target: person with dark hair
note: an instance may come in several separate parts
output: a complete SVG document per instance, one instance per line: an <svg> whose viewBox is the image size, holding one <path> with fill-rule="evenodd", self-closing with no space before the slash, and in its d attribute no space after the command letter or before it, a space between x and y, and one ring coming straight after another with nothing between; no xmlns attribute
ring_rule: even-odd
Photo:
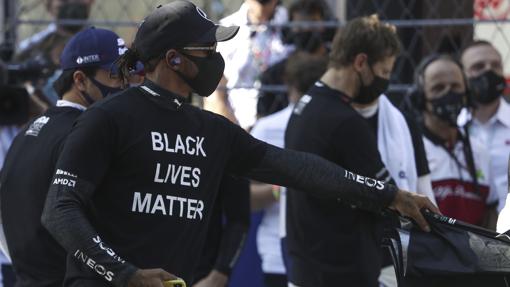
<svg viewBox="0 0 510 287"><path fill-rule="evenodd" d="M17 277L17 286L62 286L65 274L66 253L41 224L41 215L58 157L66 138L76 119L88 106L116 91L120 90L120 80L116 77L110 77L111 66L125 48L118 45L120 38L113 32L102 29L90 28L78 33L69 41L61 55L62 74L54 85L61 98L56 107L52 107L22 130L15 139L7 155L0 179L1 216L8 248Z"/></svg>
<svg viewBox="0 0 510 287"><path fill-rule="evenodd" d="M232 39L239 30L236 26L226 27L218 25L209 20L204 12L189 1L180 0L159 6L145 18L139 27L132 46L119 60L121 78L126 79L138 60L148 67L143 85L130 88L87 109L77 121L67 139L58 161L42 217L43 224L69 254L65 286L102 286L163 287L163 282L177 280L177 275L189 283L194 281L195 268L200 256L221 180L225 173L270 183L298 188L308 193L328 198L336 204L338 197L347 204L375 212L390 207L415 219L426 231L428 226L419 209L426 208L437 211L431 202L424 197L400 190L390 184L354 174L315 155L280 149L255 139L238 126L221 116L186 104L183 99L191 95L208 96L215 89L223 74L224 60L216 50L216 42Z"/></svg>
<svg viewBox="0 0 510 287"><path fill-rule="evenodd" d="M490 152L490 162L491 186L499 196L497 211L501 213L506 205L508 180L506 175L508 168L507 156L510 152L510 105L502 96L507 85L504 76L502 56L490 42L478 40L464 48L461 55L461 61L468 80L471 93L475 102L470 121L465 123L469 126L469 133L484 144ZM506 210L499 218L498 225L498 231L505 232L510 229L510 215L505 215L510 211Z"/></svg>
<svg viewBox="0 0 510 287"><path fill-rule="evenodd" d="M281 212L285 212L285 187L255 182L251 184L251 205L253 211L264 209L262 220L257 231L257 248L262 260L262 268L264 275L265 287L287 286L287 278L284 263L284 257L280 243L280 237L284 237L284 225L285 215ZM289 57L285 69L285 81L289 90L289 105L284 109L268 116L262 118L257 121L251 132L255 138L283 148L285 131L289 119L294 105L320 77L326 71L327 63L325 57L315 56L305 52L298 52Z"/></svg>
<svg viewBox="0 0 510 287"><path fill-rule="evenodd" d="M328 45L332 40L334 34L335 28L329 28L319 26L310 28L297 26L295 27L291 26L283 30L283 36L285 43L292 45L294 49L294 53L306 52L314 55L326 57L328 52ZM327 3L322 0L296 0L289 6L289 24L295 24L301 22L309 22L306 24L323 21L333 20ZM283 109L289 104L287 91L260 90L257 105L257 117L263 117ZM263 87L274 87L284 85L284 80L285 68L288 58L286 58L271 66L261 74L260 81Z"/></svg>
<svg viewBox="0 0 510 287"><path fill-rule="evenodd" d="M279 0L244 0L239 10L219 21L223 25L240 25L238 36L227 44L218 43L218 50L226 61L224 75L218 87L211 96L204 100L204 108L224 116L248 130L252 127L256 120L258 91L256 87L260 84L260 76L268 67L286 57L290 50L283 42L281 28L272 25L282 25L288 21L287 11Z"/></svg>
<svg viewBox="0 0 510 287"><path fill-rule="evenodd" d="M374 178L382 182L392 182L392 176L384 165L378 150L376 135L369 123L354 107L354 105L365 105L373 102L387 89L390 75L396 58L400 50L400 44L395 27L381 22L376 15L352 19L345 27L337 32L333 41L327 71L295 105L286 130L285 147L294 150L314 153L363 176ZM381 267L382 216L361 209L326 200L322 197L297 191L291 188L287 194L286 226L289 261L288 275L290 283L296 286L378 286L378 278Z"/></svg>
<svg viewBox="0 0 510 287"><path fill-rule="evenodd" d="M418 67L416 78L417 93L413 95L417 110L422 113L423 121L423 140L430 169L433 191L439 208L444 215L458 219L468 223L495 230L497 216L496 209L498 201L498 193L490 185L489 156L487 148L478 140L459 128L457 121L461 110L470 106L467 80L463 73L462 65L449 55L435 54L424 59Z"/></svg>

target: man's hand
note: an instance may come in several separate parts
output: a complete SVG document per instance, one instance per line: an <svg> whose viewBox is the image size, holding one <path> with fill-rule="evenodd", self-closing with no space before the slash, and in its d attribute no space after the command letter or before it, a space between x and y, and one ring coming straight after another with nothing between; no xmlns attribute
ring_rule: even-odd
<svg viewBox="0 0 510 287"><path fill-rule="evenodd" d="M131 278L128 283L128 287L164 287L163 281L174 280L179 278L169 273L162 269L138 269L135 273Z"/></svg>
<svg viewBox="0 0 510 287"><path fill-rule="evenodd" d="M215 270L214 270L209 273L209 275L192 286L195 287L225 287L228 281L228 277L222 273L219 272Z"/></svg>
<svg viewBox="0 0 510 287"><path fill-rule="evenodd" d="M408 192L407 191L399 190L396 195L390 207L390 208L395 210L399 212L402 216L406 216L412 218L421 228L423 230L430 233L430 228L427 222L423 216L421 212L422 209L428 209L435 213L441 214L439 210L426 196Z"/></svg>

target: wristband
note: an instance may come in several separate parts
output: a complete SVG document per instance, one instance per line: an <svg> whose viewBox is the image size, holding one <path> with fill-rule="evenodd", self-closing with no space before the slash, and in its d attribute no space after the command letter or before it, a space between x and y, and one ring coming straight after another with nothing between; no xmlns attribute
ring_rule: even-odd
<svg viewBox="0 0 510 287"><path fill-rule="evenodd" d="M272 192L273 196L276 201L279 201L280 195L280 186L274 185L272 185Z"/></svg>

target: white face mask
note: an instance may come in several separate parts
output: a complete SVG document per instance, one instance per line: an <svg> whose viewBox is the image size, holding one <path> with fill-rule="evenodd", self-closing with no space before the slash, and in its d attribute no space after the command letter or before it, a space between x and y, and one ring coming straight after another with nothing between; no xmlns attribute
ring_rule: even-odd
<svg viewBox="0 0 510 287"><path fill-rule="evenodd" d="M377 113L378 109L379 103L380 102L376 101L375 102L373 105L366 107L361 108L355 107L353 108L364 118L369 118L373 116Z"/></svg>

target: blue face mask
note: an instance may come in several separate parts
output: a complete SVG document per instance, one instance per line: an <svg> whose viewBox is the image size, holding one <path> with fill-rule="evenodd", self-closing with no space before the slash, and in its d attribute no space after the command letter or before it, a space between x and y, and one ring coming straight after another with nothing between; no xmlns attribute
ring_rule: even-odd
<svg viewBox="0 0 510 287"><path fill-rule="evenodd" d="M101 92L103 98L105 98L109 96L122 91L123 89L119 87L110 87L105 85L101 83L95 79L91 77L89 78L91 81Z"/></svg>

